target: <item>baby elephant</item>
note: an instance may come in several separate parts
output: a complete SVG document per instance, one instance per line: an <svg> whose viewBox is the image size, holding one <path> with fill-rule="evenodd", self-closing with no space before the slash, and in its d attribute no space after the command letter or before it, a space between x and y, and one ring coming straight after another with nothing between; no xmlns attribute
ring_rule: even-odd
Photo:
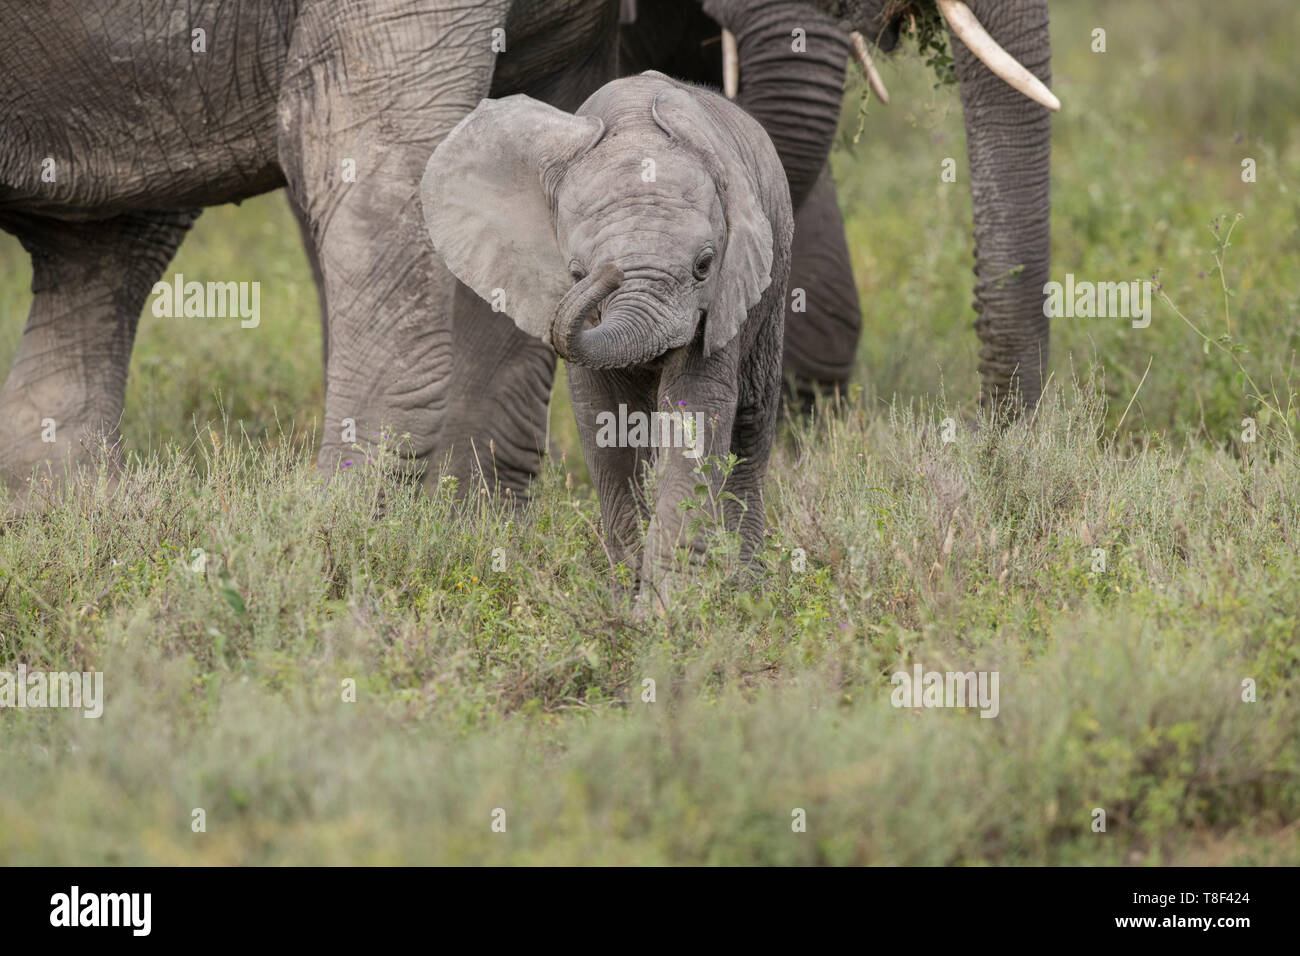
<svg viewBox="0 0 1300 956"><path fill-rule="evenodd" d="M698 508L741 534L741 560L750 561L765 533L762 487L779 408L785 294L793 224L787 181L775 149L758 121L715 93L651 72L607 83L571 115L523 95L483 101L442 142L429 161L420 189L432 246L459 279L567 360L572 400L589 469L597 490L610 556L638 570L643 608L654 598L661 609L674 591L674 549L687 546L692 561L701 561L706 542ZM721 467L700 467L731 452L741 460L724 480ZM645 555L637 562L642 517L649 518ZM654 466L648 495L643 463Z"/></svg>

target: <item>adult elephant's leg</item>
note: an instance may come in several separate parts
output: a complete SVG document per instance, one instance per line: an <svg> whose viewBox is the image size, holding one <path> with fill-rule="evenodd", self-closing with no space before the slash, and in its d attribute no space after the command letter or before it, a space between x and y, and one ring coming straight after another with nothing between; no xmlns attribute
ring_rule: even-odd
<svg viewBox="0 0 1300 956"><path fill-rule="evenodd" d="M347 4L321 0L306 3L296 23L279 104L279 155L292 197L305 217L318 258L329 316L324 433L319 462L328 474L368 453L384 433L405 443L397 471L419 474L438 457L452 363L454 279L432 252L424 228L418 188L429 155L450 129L489 92L494 63L493 30L505 26L506 0L451 3L410 0L380 4Z"/></svg>
<svg viewBox="0 0 1300 956"><path fill-rule="evenodd" d="M861 309L836 191L827 164L796 216L789 290L785 303L784 368L788 398L794 407L808 410L817 393L845 392L852 372L862 325Z"/></svg>
<svg viewBox="0 0 1300 956"><path fill-rule="evenodd" d="M297 222L305 253L312 272L314 284L317 291L319 316L322 339L322 368L328 368L328 340L329 336L328 311L326 299L324 278L310 224L305 215L290 195L290 206Z"/></svg>
<svg viewBox="0 0 1300 956"><path fill-rule="evenodd" d="M555 355L547 345L518 329L506 314L494 312L488 303L463 284L457 283L454 299L453 351L457 359L451 371L441 432L438 469L428 472L430 482L439 474L451 474L472 487L524 500L530 480L539 472L547 438L547 416L555 369Z"/></svg>
<svg viewBox="0 0 1300 956"><path fill-rule="evenodd" d="M0 464L6 484L24 501L33 469L44 464L59 470L65 462L88 463L99 445L115 451L123 408L128 367L140 313L153 286L167 266L199 210L124 213L106 221L73 223L36 218L11 218L5 223L32 256L34 301L11 369L0 394Z"/></svg>
<svg viewBox="0 0 1300 956"><path fill-rule="evenodd" d="M527 334L463 284L457 283L454 308L453 349L456 359L447 384L437 473L450 473L478 491L500 492L517 500L527 496L530 482L540 471L547 440L547 417L556 364L554 352L539 340ZM617 75L616 12L606 0L562 3L549 0L545 3L514 3L511 10L512 49L498 61L490 94L495 98L522 93L572 113L594 92ZM564 31L552 31L556 22L566 23Z"/></svg>

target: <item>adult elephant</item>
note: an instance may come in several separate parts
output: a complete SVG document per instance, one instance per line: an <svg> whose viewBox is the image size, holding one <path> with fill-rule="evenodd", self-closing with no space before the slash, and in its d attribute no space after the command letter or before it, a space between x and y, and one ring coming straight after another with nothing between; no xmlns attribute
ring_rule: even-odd
<svg viewBox="0 0 1300 956"><path fill-rule="evenodd" d="M11 488L21 491L35 466L87 459L89 437L117 440L131 349L141 308L201 209L286 186L317 278L324 326L326 385L320 465L328 473L345 464L383 428L411 438L398 468L432 482L447 455L452 473L519 490L537 469L553 366L551 354L459 285L432 253L423 225L417 188L425 163L444 135L484 97L521 92L570 110L616 74L618 0L378 0L372 4L331 0L196 0L180 6L109 0L56 0L40 5L0 0L0 227L16 235L32 257L34 297L28 321L0 398L0 469Z"/></svg>
<svg viewBox="0 0 1300 956"><path fill-rule="evenodd" d="M642 18L623 34L623 71L653 68L701 82L738 87L738 101L763 124L776 145L788 175L797 214L791 289L803 289L802 312L788 299L785 330L785 371L800 396L847 385L862 324L841 218L827 160L840 111L845 63L853 30L864 55L867 40L886 53L894 50L911 9L923 6L888 0L715 0L650 3L642 0ZM980 341L981 392L984 405L1003 407L1009 400L1032 406L1039 398L1048 357L1049 325L1043 314L1041 290L1049 269L1049 109L1059 106L1044 84L1050 82L1050 48L1046 0L975 0L971 5L937 0L949 28L966 125L975 229L975 325ZM739 78L724 78L722 25L734 36Z"/></svg>

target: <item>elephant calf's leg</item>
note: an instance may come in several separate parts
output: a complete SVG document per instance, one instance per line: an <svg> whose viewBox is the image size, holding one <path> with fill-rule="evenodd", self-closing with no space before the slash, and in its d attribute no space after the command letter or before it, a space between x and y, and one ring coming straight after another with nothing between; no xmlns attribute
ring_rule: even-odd
<svg viewBox="0 0 1300 956"><path fill-rule="evenodd" d="M731 450L738 459L726 489L735 497L725 499L728 529L739 531L741 537L740 560L749 567L762 547L767 527L763 491L772 446L774 441L781 394L781 366L778 358L785 333L779 290L787 288L788 272L779 262L773 270L773 281L759 310L768 316L755 318L760 324L752 347L745 356L739 378L738 404L731 436Z"/></svg>
<svg viewBox="0 0 1300 956"><path fill-rule="evenodd" d="M632 570L634 583L640 585L641 555L640 531L642 519L648 516L639 485L642 469L649 456L648 448L628 444L616 430L602 429L601 425L620 418L620 403L625 404L624 415L648 413L653 384L646 372L635 370L596 371L569 364L567 371L572 405L583 447L584 455L600 506L605 546L613 563L625 565Z"/></svg>
<svg viewBox="0 0 1300 956"><path fill-rule="evenodd" d="M732 479L722 475L718 460L725 459L730 451L737 410L736 388L738 355L732 350L707 359L688 346L669 354L659 386L656 409L684 412L692 424L690 447L660 447L656 453L652 517L648 528L642 575L643 596L650 591L660 605L667 606L684 581L679 549L685 549L685 562L689 567L704 564L711 529L726 518L721 493L732 490ZM708 488L707 495L696 490L702 484ZM773 379L777 361L772 355ZM703 465L706 475L697 472Z"/></svg>
<svg viewBox="0 0 1300 956"><path fill-rule="evenodd" d="M740 559L746 566L754 561L756 553L762 549L767 526L763 495L763 489L775 429L779 384L773 381L773 387L763 401L743 401L738 409L734 425L731 450L739 458L724 489L736 497L724 500L727 528L741 535Z"/></svg>
<svg viewBox="0 0 1300 956"><path fill-rule="evenodd" d="M5 482L25 503L34 467L45 465L60 470L64 463L78 464L90 462L98 445L113 449L118 439L131 351L140 313L153 286L169 262L198 213L197 209L167 212L133 212L100 222L69 223L39 219L7 224L32 256L34 301L11 369L0 394L0 464Z"/></svg>

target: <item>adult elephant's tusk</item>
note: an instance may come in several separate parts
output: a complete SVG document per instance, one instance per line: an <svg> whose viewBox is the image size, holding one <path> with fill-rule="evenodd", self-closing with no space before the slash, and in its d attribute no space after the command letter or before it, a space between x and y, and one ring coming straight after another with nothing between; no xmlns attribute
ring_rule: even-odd
<svg viewBox="0 0 1300 956"><path fill-rule="evenodd" d="M853 31L850 35L852 51L855 58L863 70L872 91L883 104L889 104L889 95L869 53L866 41L861 32Z"/></svg>
<svg viewBox="0 0 1300 956"><path fill-rule="evenodd" d="M726 97L731 100L735 99L738 93L739 79L739 61L737 40L732 32L724 28L721 35L723 66L723 86Z"/></svg>
<svg viewBox="0 0 1300 956"><path fill-rule="evenodd" d="M996 42L979 22L968 6L960 0L936 0L937 7L954 34L995 74L1021 93L1052 110L1059 110L1061 105L1057 97L1035 76Z"/></svg>

